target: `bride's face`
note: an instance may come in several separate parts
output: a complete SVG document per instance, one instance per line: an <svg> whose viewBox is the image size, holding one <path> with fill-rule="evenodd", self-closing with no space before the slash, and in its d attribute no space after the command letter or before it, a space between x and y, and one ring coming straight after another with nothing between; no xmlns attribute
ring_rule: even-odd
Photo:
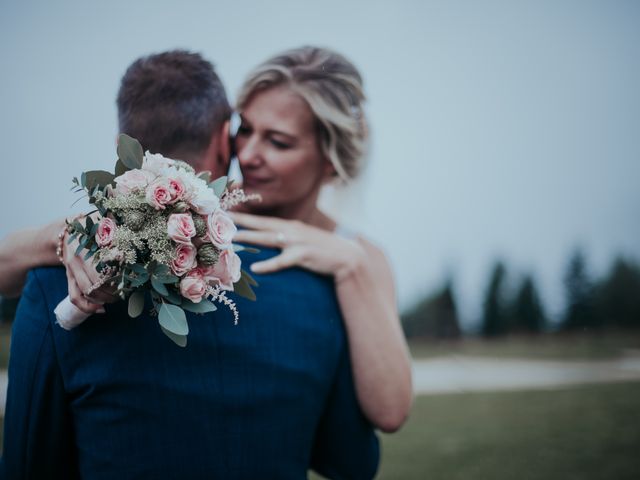
<svg viewBox="0 0 640 480"><path fill-rule="evenodd" d="M247 194L259 193L262 197L262 202L254 206L258 209L276 211L280 209L286 210L288 206L315 203L319 189L326 178L330 176L332 170L330 164L321 152L318 142L314 117L306 102L299 96L286 87L275 87L253 96L241 113L241 124L237 134L236 143L238 157L243 177L243 188Z"/></svg>

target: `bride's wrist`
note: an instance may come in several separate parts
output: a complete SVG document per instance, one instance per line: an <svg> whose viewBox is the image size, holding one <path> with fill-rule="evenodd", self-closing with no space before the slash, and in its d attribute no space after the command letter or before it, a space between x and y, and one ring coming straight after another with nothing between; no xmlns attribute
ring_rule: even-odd
<svg viewBox="0 0 640 480"><path fill-rule="evenodd" d="M334 275L335 282L338 284L360 275L364 270L366 266L366 254L364 249L356 242L350 242L352 245L350 249L345 252L344 260L341 262Z"/></svg>

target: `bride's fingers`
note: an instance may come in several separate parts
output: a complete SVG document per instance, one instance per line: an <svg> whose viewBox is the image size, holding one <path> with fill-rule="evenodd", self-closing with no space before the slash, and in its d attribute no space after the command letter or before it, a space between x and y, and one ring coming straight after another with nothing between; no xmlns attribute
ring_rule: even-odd
<svg viewBox="0 0 640 480"><path fill-rule="evenodd" d="M252 272L260 274L276 272L297 265L297 256L285 250L283 253L267 260L253 263L250 268L251 268Z"/></svg>
<svg viewBox="0 0 640 480"><path fill-rule="evenodd" d="M99 312L101 313L104 312L104 308L100 305L95 304L90 302L82 296L82 293L75 281L67 271L68 287L70 300L72 304L85 313L90 315Z"/></svg>
<svg viewBox="0 0 640 480"><path fill-rule="evenodd" d="M241 230L236 233L233 240L236 242L253 244L268 247L283 247L286 243L287 239L282 233L266 231L246 230Z"/></svg>
<svg viewBox="0 0 640 480"><path fill-rule="evenodd" d="M258 230L276 230L281 229L284 221L281 219L273 217L261 216L244 213L234 212L228 212L234 222L238 225L248 228Z"/></svg>

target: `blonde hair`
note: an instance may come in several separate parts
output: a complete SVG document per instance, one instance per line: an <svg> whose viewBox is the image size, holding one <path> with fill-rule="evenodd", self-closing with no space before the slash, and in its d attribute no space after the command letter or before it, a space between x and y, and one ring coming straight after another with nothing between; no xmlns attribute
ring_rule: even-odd
<svg viewBox="0 0 640 480"><path fill-rule="evenodd" d="M340 54L327 49L307 46L287 51L270 58L250 72L239 93L237 107L239 111L246 107L253 95L272 88L284 85L290 88L304 99L313 113L318 125L318 139L321 150L333 166L338 176L345 181L353 179L362 168L366 151L368 134L366 121L362 106L365 99L361 76L355 66Z"/></svg>

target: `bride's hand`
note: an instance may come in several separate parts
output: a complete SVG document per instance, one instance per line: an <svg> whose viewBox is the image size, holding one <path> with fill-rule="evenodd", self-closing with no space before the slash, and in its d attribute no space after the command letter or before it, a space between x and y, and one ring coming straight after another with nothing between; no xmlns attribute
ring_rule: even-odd
<svg viewBox="0 0 640 480"><path fill-rule="evenodd" d="M298 221L233 212L231 216L236 224L251 229L237 231L233 241L282 249L280 254L267 260L253 263L250 269L256 273L269 273L296 266L304 268L320 274L333 275L338 281L358 268L365 260L365 250L358 241L346 239L335 234L303 223Z"/></svg>
<svg viewBox="0 0 640 480"><path fill-rule="evenodd" d="M66 234L63 243L63 262L65 266L68 283L69 293L69 297L73 305L87 314L104 313L104 304L116 302L120 298L115 296L113 288L106 285L101 286L98 288L93 288L100 280L100 275L97 271L93 259L84 260L84 255L87 250L82 250L77 256L75 253L79 243L77 239L67 244Z"/></svg>

